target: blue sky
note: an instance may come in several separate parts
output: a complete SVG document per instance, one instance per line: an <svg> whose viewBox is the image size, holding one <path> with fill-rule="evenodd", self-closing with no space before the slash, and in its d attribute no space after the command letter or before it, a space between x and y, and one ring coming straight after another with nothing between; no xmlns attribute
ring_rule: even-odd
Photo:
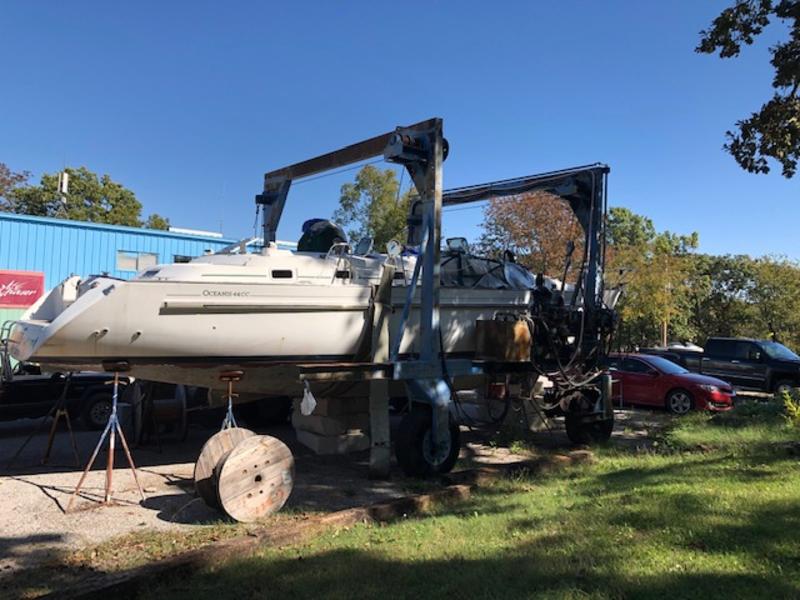
<svg viewBox="0 0 800 600"><path fill-rule="evenodd" d="M254 203L264 172L430 116L442 116L452 151L444 169L446 188L601 161L611 165L610 201L651 217L659 229L700 233L701 251L717 253L783 254L800 259L796 233L800 212L800 176L787 181L775 170L767 176L746 174L721 150L725 131L771 96L767 46L781 31L773 26L760 43L732 61L693 53L700 32L730 1L618 2L567 1L557 2L147 2L5 2L0 16L3 75L0 79L0 161L36 174L82 165L111 176L136 192L146 211L167 215L174 225L223 231L233 238L253 232ZM353 173L297 186L291 196L278 237L296 240L304 218L330 215L337 205L338 187ZM475 236L482 218L480 209L446 214L445 234Z"/></svg>

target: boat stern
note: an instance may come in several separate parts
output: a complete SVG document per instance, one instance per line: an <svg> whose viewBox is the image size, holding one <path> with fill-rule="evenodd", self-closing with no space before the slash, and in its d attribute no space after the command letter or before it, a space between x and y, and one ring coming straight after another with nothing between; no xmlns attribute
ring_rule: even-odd
<svg viewBox="0 0 800 600"><path fill-rule="evenodd" d="M72 276L63 281L40 299L10 326L6 343L8 352L15 360L46 363L57 362L69 341L60 339L59 332L77 316L85 313L99 298L100 292L94 289L80 290L81 282L80 277ZM101 277L94 281L102 281Z"/></svg>

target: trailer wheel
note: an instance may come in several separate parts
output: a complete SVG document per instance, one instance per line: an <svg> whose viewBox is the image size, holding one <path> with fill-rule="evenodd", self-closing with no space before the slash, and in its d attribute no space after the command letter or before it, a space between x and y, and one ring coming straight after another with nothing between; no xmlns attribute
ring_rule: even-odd
<svg viewBox="0 0 800 600"><path fill-rule="evenodd" d="M447 473L453 468L458 458L460 447L460 438L458 426L451 418L449 422L450 442L449 447L443 459L437 461L432 452L431 441L432 416L430 411L416 409L405 415L400 424L395 447L395 454L400 467L406 475L416 477L426 477L437 474Z"/></svg>
<svg viewBox="0 0 800 600"><path fill-rule="evenodd" d="M602 443L606 442L610 439L613 429L614 421L613 417L606 419L588 422L583 422L580 415L572 413L566 413L565 418L566 433L569 439L573 444L582 444Z"/></svg>

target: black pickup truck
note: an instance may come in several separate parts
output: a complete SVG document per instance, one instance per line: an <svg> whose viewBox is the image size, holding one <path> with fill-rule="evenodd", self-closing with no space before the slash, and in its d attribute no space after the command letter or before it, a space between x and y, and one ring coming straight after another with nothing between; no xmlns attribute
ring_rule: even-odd
<svg viewBox="0 0 800 600"><path fill-rule="evenodd" d="M776 341L740 338L726 338L716 337L708 339L703 351L678 348L659 349L655 348L641 350L640 352L659 355L679 364L689 370L719 378L739 388L770 392L779 392L794 387L800 386L800 357L785 346Z"/></svg>
<svg viewBox="0 0 800 600"><path fill-rule="evenodd" d="M111 407L112 385L113 376L107 373L73 373L68 383L66 375L59 373L42 373L38 366L29 364L18 364L14 370L5 369L5 375L0 377L0 421L8 421L23 418L38 418L46 415L64 392L66 385L66 395L65 404L71 418L80 418L86 427L92 429L100 429L105 426ZM128 378L121 378L121 387L128 383Z"/></svg>

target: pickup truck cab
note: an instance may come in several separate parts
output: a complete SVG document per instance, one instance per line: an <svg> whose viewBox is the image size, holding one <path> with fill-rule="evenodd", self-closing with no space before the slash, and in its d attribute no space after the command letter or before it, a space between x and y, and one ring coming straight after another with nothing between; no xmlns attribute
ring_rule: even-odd
<svg viewBox="0 0 800 600"><path fill-rule="evenodd" d="M98 430L104 427L110 413L113 376L108 373L75 373L69 378L63 373L43 373L36 364L19 364L13 370L8 368L0 378L0 421L9 421L22 418L39 418L48 414L64 392L66 392L65 407L72 418L80 418L86 428ZM120 378L121 387L129 383L129 378Z"/></svg>
<svg viewBox="0 0 800 600"><path fill-rule="evenodd" d="M729 338L716 337L709 338L702 352L678 348L641 350L643 353L660 355L673 361L691 371L721 379L739 388L770 392L781 392L800 385L800 357L785 346L775 341L744 338Z"/></svg>

